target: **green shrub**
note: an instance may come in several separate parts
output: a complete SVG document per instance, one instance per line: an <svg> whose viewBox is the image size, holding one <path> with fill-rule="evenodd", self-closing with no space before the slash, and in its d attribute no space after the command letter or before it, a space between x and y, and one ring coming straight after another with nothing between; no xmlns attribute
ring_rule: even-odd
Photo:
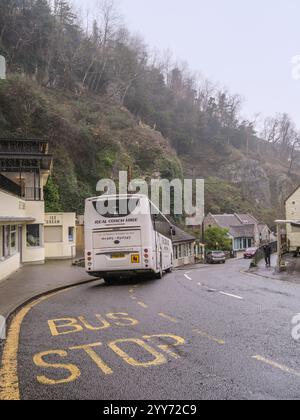
<svg viewBox="0 0 300 420"><path fill-rule="evenodd" d="M206 230L205 234L205 238L206 248L213 251L213 250L217 250L230 251L232 248L232 242L228 236L229 230L218 227L211 227Z"/></svg>
<svg viewBox="0 0 300 420"><path fill-rule="evenodd" d="M129 117L125 112L123 113L119 112L121 113L116 113L108 116L108 120L110 128L113 130L124 130L130 128L134 127L133 126L132 120Z"/></svg>
<svg viewBox="0 0 300 420"><path fill-rule="evenodd" d="M46 185L44 189L45 209L46 212L60 212L63 210L61 205L59 192L59 188L54 179L50 176Z"/></svg>

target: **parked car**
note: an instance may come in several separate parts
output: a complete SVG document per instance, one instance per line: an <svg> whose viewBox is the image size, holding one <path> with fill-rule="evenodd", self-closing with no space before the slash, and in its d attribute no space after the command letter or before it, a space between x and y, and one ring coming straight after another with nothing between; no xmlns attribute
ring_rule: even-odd
<svg viewBox="0 0 300 420"><path fill-rule="evenodd" d="M253 259L255 257L258 250L258 248L256 247L251 247L253 248L249 248L245 251L244 256L245 259Z"/></svg>
<svg viewBox="0 0 300 420"><path fill-rule="evenodd" d="M207 253L206 260L208 264L215 264L213 263L225 264L226 260L226 256L225 252L221 251L212 251Z"/></svg>

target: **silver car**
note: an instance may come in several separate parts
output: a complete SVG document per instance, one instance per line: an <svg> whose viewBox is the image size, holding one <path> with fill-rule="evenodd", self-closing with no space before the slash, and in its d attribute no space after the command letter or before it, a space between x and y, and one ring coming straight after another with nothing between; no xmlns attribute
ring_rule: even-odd
<svg viewBox="0 0 300 420"><path fill-rule="evenodd" d="M212 264L217 263L221 264L225 264L226 262L226 256L224 252L222 251L212 251L208 253L206 258L207 262L207 263Z"/></svg>

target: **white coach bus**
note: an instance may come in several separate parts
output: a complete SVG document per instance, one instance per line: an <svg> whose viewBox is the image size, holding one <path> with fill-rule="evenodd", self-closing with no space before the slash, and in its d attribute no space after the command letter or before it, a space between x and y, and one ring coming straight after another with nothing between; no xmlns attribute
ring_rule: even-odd
<svg viewBox="0 0 300 420"><path fill-rule="evenodd" d="M121 277L125 275L144 273L152 273L158 278L162 278L164 272L171 272L173 268L173 255L172 236L176 234L175 229L168 220L145 195L133 195L103 196L87 199L85 205L85 261L87 274L97 277L102 277L106 282L110 282L114 277Z"/></svg>

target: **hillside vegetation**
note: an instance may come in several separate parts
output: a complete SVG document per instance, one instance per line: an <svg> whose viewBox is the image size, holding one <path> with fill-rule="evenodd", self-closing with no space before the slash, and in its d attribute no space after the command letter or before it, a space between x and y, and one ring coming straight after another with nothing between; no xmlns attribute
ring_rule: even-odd
<svg viewBox="0 0 300 420"><path fill-rule="evenodd" d="M170 179L183 177L181 164L169 142L158 133L147 126L136 122L135 118L124 108L112 103L110 99L104 97L100 99L91 95L81 97L80 101L74 99L71 94L42 89L35 83L25 81L17 77L13 77L0 83L0 128L1 136L24 137L48 137L55 158L53 176L50 182L52 187L58 187L59 197L53 210L59 210L83 212L84 198L96 195L96 185L100 178L108 178L117 179L120 170L127 170L129 166L133 169L134 177L150 178L156 173L161 173L163 177Z"/></svg>
<svg viewBox="0 0 300 420"><path fill-rule="evenodd" d="M263 132L258 135L254 121L246 121L241 118L241 99L192 74L187 67L174 62L167 53L161 58L150 53L141 39L132 36L122 23L112 1L105 0L97 11L98 19L85 29L66 0L22 0L3 0L0 5L0 51L7 59L9 78L0 83L0 136L40 136L49 138L51 149L55 158L53 178L50 182L48 197L56 197L54 207L81 212L84 198L95 194L95 185L101 177L116 178L119 170L132 166L136 176L150 177L158 173L163 177L199 176L206 178L206 210L216 212L249 211L266 222L273 223L274 219L282 216L284 199L300 181L299 134L290 118L285 114L266 119ZM49 199L48 206L53 206Z"/></svg>

